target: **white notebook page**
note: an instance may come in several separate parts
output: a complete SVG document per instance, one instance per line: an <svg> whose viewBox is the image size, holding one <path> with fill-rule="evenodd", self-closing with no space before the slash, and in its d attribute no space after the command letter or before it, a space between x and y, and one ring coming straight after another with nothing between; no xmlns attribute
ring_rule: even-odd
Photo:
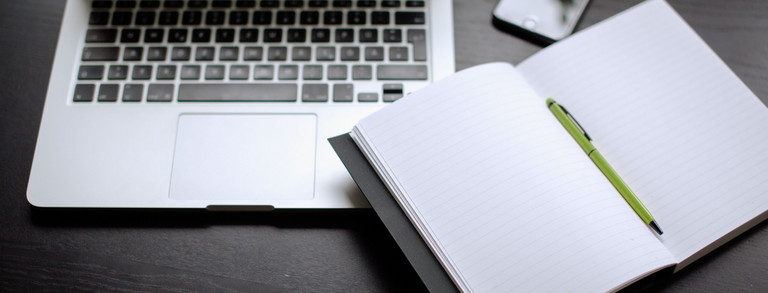
<svg viewBox="0 0 768 293"><path fill-rule="evenodd" d="M536 291L603 291L616 288L636 277L674 263L672 257L588 158L511 65L496 63L471 68L405 98L364 119L356 126L354 138L365 151L375 153L378 158L372 162L387 173L382 175L398 201L459 287L465 291L487 292Z"/></svg>
<svg viewBox="0 0 768 293"><path fill-rule="evenodd" d="M661 240L681 263L681 268L736 234L725 235L768 210L768 110L664 1L649 1L624 14L550 47L522 63L518 68L542 98L553 97L568 108L592 137L596 146L643 201L664 231Z"/></svg>

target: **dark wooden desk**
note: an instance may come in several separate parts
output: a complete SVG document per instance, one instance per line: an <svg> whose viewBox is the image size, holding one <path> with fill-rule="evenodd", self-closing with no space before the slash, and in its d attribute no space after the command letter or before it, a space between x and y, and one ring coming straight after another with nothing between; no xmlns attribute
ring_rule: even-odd
<svg viewBox="0 0 768 293"><path fill-rule="evenodd" d="M420 291L424 287L380 222L371 210L216 214L184 211L42 210L30 208L24 196L63 9L65 1L0 1L0 138L0 179L0 291L80 290L97 291L346 291ZM700 35L764 102L768 102L768 2L761 0L708 1L700 0L670 0L672 4ZM768 224L763 223L678 274L655 285L651 289L667 291L768 291ZM496 0L457 1L454 5L456 59L457 69L491 61L519 62L540 48L534 45L497 31L490 24L490 12ZM580 26L584 28L640 1L593 0Z"/></svg>

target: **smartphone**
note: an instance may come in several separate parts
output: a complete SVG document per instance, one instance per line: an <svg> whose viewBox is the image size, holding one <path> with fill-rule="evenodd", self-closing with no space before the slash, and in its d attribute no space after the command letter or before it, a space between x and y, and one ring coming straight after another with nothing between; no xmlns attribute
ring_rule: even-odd
<svg viewBox="0 0 768 293"><path fill-rule="evenodd" d="M492 14L493 18L492 22L497 28L517 35L535 43L546 45L550 44L571 34L590 0L500 0L494 9Z"/></svg>

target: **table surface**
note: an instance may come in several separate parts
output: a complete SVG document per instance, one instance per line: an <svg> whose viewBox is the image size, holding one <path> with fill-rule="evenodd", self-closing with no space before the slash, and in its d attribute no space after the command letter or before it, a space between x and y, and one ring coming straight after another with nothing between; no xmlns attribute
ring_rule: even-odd
<svg viewBox="0 0 768 293"><path fill-rule="evenodd" d="M78 290L99 291L346 291L425 291L417 276L372 210L334 211L282 211L267 213L211 213L187 211L107 210L56 210L32 208L26 201L25 192L63 9L64 1L27 0L23 1L0 1L0 147L0 222L0 291ZM672 5L765 104L768 100L768 0L669 0ZM650 289L665 291L768 291L768 223L762 223L680 272L653 285ZM505 61L515 64L537 51L540 47L494 29L489 17L496 0L458 1L454 2L456 70L491 61ZM639 2L635 0L593 0L578 28L583 29Z"/></svg>

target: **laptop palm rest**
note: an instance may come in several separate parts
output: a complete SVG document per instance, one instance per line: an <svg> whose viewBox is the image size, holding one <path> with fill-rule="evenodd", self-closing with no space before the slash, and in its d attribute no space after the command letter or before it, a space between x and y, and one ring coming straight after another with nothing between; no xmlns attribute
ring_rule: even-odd
<svg viewBox="0 0 768 293"><path fill-rule="evenodd" d="M292 200L301 200L312 199L314 192L317 117L313 114L183 114L179 116L169 195L171 199L188 200L209 200L215 202L235 201L239 202L252 200L262 202L269 199Z"/></svg>

